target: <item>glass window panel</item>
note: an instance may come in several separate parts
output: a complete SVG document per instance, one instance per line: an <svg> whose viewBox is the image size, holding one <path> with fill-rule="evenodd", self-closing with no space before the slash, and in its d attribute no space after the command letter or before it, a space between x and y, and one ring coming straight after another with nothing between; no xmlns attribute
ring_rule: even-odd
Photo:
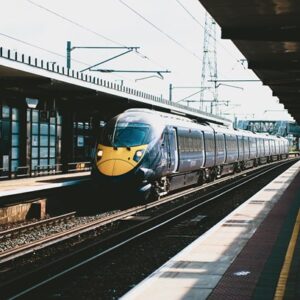
<svg viewBox="0 0 300 300"><path fill-rule="evenodd" d="M30 122L31 118L31 113L29 112L31 112L28 108L27 110L27 122Z"/></svg>
<svg viewBox="0 0 300 300"><path fill-rule="evenodd" d="M57 115L57 124L62 124L62 116L61 115Z"/></svg>
<svg viewBox="0 0 300 300"><path fill-rule="evenodd" d="M40 146L48 146L48 136L40 136Z"/></svg>
<svg viewBox="0 0 300 300"><path fill-rule="evenodd" d="M31 166L32 164L32 169L34 169L38 164L38 160L36 159L32 159L32 163Z"/></svg>
<svg viewBox="0 0 300 300"><path fill-rule="evenodd" d="M53 158L55 157L55 147L50 147L50 157Z"/></svg>
<svg viewBox="0 0 300 300"><path fill-rule="evenodd" d="M50 117L50 124L55 124L55 117Z"/></svg>
<svg viewBox="0 0 300 300"><path fill-rule="evenodd" d="M50 136L50 146L55 146L55 142L56 140L55 136Z"/></svg>
<svg viewBox="0 0 300 300"><path fill-rule="evenodd" d="M19 151L18 147L12 147L11 156L12 159L18 159L19 155Z"/></svg>
<svg viewBox="0 0 300 300"><path fill-rule="evenodd" d="M47 123L49 119L48 118L48 111L44 110L43 110L41 111L40 112L40 116L39 114L40 122L41 123Z"/></svg>
<svg viewBox="0 0 300 300"><path fill-rule="evenodd" d="M61 137L61 126L57 126L57 136L60 137Z"/></svg>
<svg viewBox="0 0 300 300"><path fill-rule="evenodd" d="M38 134L38 123L32 123L32 134Z"/></svg>
<svg viewBox="0 0 300 300"><path fill-rule="evenodd" d="M38 122L39 120L39 114L38 110L33 110L32 113L32 122Z"/></svg>
<svg viewBox="0 0 300 300"><path fill-rule="evenodd" d="M12 108L12 120L17 121L19 120L19 112L17 108Z"/></svg>
<svg viewBox="0 0 300 300"><path fill-rule="evenodd" d="M50 127L50 135L55 135L56 132L54 131L56 131L55 128L56 127L55 124L51 124Z"/></svg>
<svg viewBox="0 0 300 300"><path fill-rule="evenodd" d="M79 129L83 129L84 125L83 122L78 122L77 125L78 130Z"/></svg>
<svg viewBox="0 0 300 300"><path fill-rule="evenodd" d="M48 157L48 147L41 147L40 150L40 158L43 158Z"/></svg>
<svg viewBox="0 0 300 300"><path fill-rule="evenodd" d="M5 118L10 118L10 108L8 106L4 105L2 108L2 117Z"/></svg>
<svg viewBox="0 0 300 300"><path fill-rule="evenodd" d="M19 165L18 162L18 160L11 160L11 170L12 172L16 172Z"/></svg>
<svg viewBox="0 0 300 300"><path fill-rule="evenodd" d="M44 135L48 135L48 124L46 123L41 123L40 126L40 134Z"/></svg>
<svg viewBox="0 0 300 300"><path fill-rule="evenodd" d="M12 146L18 146L19 144L19 135L17 135L13 134L12 137Z"/></svg>
<svg viewBox="0 0 300 300"><path fill-rule="evenodd" d="M40 166L47 166L48 164L48 159L41 159L40 162Z"/></svg>
<svg viewBox="0 0 300 300"><path fill-rule="evenodd" d="M50 159L50 163L49 164L53 166L54 164L55 166L55 159Z"/></svg>
<svg viewBox="0 0 300 300"><path fill-rule="evenodd" d="M32 147L32 158L38 158L38 148L36 147Z"/></svg>
<svg viewBox="0 0 300 300"><path fill-rule="evenodd" d="M32 146L38 146L38 135L32 135Z"/></svg>
<svg viewBox="0 0 300 300"><path fill-rule="evenodd" d="M80 135L78 136L77 137L77 147L84 147L84 137Z"/></svg>
<svg viewBox="0 0 300 300"><path fill-rule="evenodd" d="M13 121L12 124L12 133L19 133L19 122L17 122Z"/></svg>
<svg viewBox="0 0 300 300"><path fill-rule="evenodd" d="M57 145L58 153L61 153L61 139L59 139L58 142L58 147Z"/></svg>

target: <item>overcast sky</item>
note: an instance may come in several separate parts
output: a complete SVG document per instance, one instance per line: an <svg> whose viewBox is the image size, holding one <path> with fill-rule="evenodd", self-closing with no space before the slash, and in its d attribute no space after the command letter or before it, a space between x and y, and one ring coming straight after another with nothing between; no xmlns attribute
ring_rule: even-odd
<svg viewBox="0 0 300 300"><path fill-rule="evenodd" d="M116 73L108 74L93 72L91 74L117 82L121 82L130 87L149 92L155 95L169 99L169 83L175 87L201 86L201 80L205 15L205 11L198 0L87 0L83 1L61 0L11 0L3 1L0 13L0 25L1 46L51 61L61 65L66 65L66 43L69 39L74 46L118 47L116 46L139 47L139 53L130 53L100 66L97 68L119 70L172 71L168 74L162 74L165 79L161 79L154 73ZM258 82L241 83L237 82L230 82L231 87L221 84L218 89L219 100L230 100L229 106L222 105L218 106L226 118L230 112L240 119L246 118L289 119L289 115L278 102L278 98L272 96L271 90ZM217 25L217 55L218 79L246 79L253 80L258 79L251 70L247 70L239 61L243 57L230 40L220 40L220 29ZM80 70L121 53L126 50L103 49L99 50L75 49L72 53L72 67ZM173 100L178 101L197 91L197 89L186 89L173 89ZM187 99L199 99L199 94Z"/></svg>

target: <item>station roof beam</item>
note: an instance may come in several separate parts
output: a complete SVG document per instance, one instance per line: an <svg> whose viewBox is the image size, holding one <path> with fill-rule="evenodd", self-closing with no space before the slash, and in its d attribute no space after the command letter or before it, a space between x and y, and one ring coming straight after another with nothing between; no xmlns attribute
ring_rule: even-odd
<svg viewBox="0 0 300 300"><path fill-rule="evenodd" d="M263 83L271 88L274 96L279 96L279 101L289 109L289 113L300 123L300 109L298 105L300 102L300 33L300 2L297 0L280 0L276 1L264 0L245 0L241 1L231 0L199 0L220 26L222 31L222 38L227 39L231 39L245 57L248 63L248 67L253 70Z"/></svg>

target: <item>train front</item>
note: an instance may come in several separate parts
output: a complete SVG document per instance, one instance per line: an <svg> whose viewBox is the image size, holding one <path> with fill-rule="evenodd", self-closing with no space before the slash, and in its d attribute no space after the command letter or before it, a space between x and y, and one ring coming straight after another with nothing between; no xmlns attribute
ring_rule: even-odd
<svg viewBox="0 0 300 300"><path fill-rule="evenodd" d="M151 181L155 174L155 163L151 159L154 146L162 131L159 121L156 117L148 113L142 112L125 112L113 118L113 119L106 124L99 142L97 143L95 163L92 171L92 175L100 189L122 196L134 197L138 199L147 199L151 192Z"/></svg>

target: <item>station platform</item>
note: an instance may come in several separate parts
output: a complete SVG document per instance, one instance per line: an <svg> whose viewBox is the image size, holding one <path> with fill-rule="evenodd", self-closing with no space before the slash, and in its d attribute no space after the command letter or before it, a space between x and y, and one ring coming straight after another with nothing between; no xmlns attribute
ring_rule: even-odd
<svg viewBox="0 0 300 300"><path fill-rule="evenodd" d="M208 299L212 300L231 299L300 299L300 239L299 235L300 219L300 160L292 166L212 228L123 296L121 300L154 299Z"/></svg>
<svg viewBox="0 0 300 300"><path fill-rule="evenodd" d="M81 172L63 174L59 174L47 176L32 177L20 179L12 179L8 180L0 181L0 202L2 197L3 198L20 194L56 188L76 185L89 180L90 171L85 171Z"/></svg>

